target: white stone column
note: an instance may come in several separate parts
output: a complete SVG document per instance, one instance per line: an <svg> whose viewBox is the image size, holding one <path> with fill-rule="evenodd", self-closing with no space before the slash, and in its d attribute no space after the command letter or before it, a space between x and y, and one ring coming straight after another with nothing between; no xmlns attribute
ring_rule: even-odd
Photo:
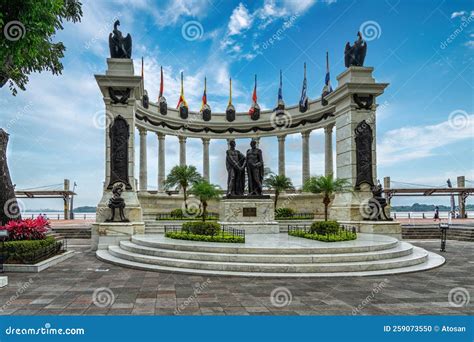
<svg viewBox="0 0 474 342"><path fill-rule="evenodd" d="M332 173L334 177L333 168L333 155L332 138L332 134L334 125L332 124L330 125L329 125L324 128L325 136L325 175L327 176Z"/></svg>
<svg viewBox="0 0 474 342"><path fill-rule="evenodd" d="M164 190L165 172L165 134L161 133L157 133L158 143L158 190L159 192L163 192Z"/></svg>
<svg viewBox="0 0 474 342"><path fill-rule="evenodd" d="M140 166L139 173L139 190L142 191L147 191L147 140L146 142L147 134L147 130L142 128L139 128L140 142L140 149L139 168Z"/></svg>
<svg viewBox="0 0 474 342"><path fill-rule="evenodd" d="M309 140L311 132L312 131L305 131L301 133L302 135L302 183L303 185L308 178L309 180L310 174L310 155Z"/></svg>
<svg viewBox="0 0 474 342"><path fill-rule="evenodd" d="M285 143L286 135L281 135L279 136L278 137L278 174L281 175L285 175Z"/></svg>
<svg viewBox="0 0 474 342"><path fill-rule="evenodd" d="M202 138L203 150L203 176L205 180L209 182L210 180L210 174L209 155L209 151L210 139L208 138Z"/></svg>
<svg viewBox="0 0 474 342"><path fill-rule="evenodd" d="M185 166L186 164L186 139L188 139L184 136L179 136L180 153L179 157L179 165L181 166Z"/></svg>

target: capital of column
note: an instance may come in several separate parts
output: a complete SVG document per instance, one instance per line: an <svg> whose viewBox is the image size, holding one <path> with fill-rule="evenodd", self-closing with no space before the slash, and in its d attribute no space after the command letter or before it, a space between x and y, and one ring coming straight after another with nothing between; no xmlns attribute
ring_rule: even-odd
<svg viewBox="0 0 474 342"><path fill-rule="evenodd" d="M277 136L279 142L284 142L286 138L286 135L281 135Z"/></svg>
<svg viewBox="0 0 474 342"><path fill-rule="evenodd" d="M179 142L180 143L186 143L186 141L187 137L185 136L178 136Z"/></svg>
<svg viewBox="0 0 474 342"><path fill-rule="evenodd" d="M138 130L139 130L139 134L142 135L147 135L147 130L145 128L139 127Z"/></svg>
<svg viewBox="0 0 474 342"><path fill-rule="evenodd" d="M307 139L309 138L312 131L310 130L306 131L301 132L302 138Z"/></svg>
<svg viewBox="0 0 474 342"><path fill-rule="evenodd" d="M334 123L330 124L324 127L324 129L325 133L330 134L328 133L332 133L334 127Z"/></svg>
<svg viewBox="0 0 474 342"><path fill-rule="evenodd" d="M156 132L157 138L160 140L164 140L166 136L165 134L160 132Z"/></svg>
<svg viewBox="0 0 474 342"><path fill-rule="evenodd" d="M210 138L201 138L202 140L203 145L209 145L210 143Z"/></svg>

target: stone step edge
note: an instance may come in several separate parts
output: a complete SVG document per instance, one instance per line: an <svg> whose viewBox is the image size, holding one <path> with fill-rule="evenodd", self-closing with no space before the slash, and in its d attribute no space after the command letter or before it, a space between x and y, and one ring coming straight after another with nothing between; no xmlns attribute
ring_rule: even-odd
<svg viewBox="0 0 474 342"><path fill-rule="evenodd" d="M117 246L109 246L109 250L110 254L116 253L126 257L138 258L146 260L144 263L151 262L159 263L160 262L170 262L178 264L185 264L213 267L225 266L234 267L258 267L275 268L280 267L293 268L302 267L300 268L319 267L325 268L328 267L351 267L355 266L359 267L368 266L379 265L396 264L402 262L407 262L424 259L428 253L422 249L415 246L412 254L398 258L370 261L347 262L321 263L291 264L281 263L267 264L269 263L249 263L229 262L207 261L188 260L144 255L126 251Z"/></svg>
<svg viewBox="0 0 474 342"><path fill-rule="evenodd" d="M149 254L155 252L168 253L176 255L180 255L180 257L175 256L169 258L176 259L202 261L214 261L212 257L222 257L226 258L237 257L235 258L244 257L252 258L271 259L267 261L262 260L258 263L268 263L272 264L271 258L280 258L285 257L289 259L296 258L312 258L312 262L305 262L305 264L312 263L318 263L317 259L332 258L330 257L343 259L352 257L377 256L383 255L380 259L375 259L370 261L392 259L394 258L387 255L396 254L398 258L400 256L407 256L413 252L413 245L407 242L401 242L392 248L379 251L375 251L352 253L337 253L325 254L321 253L315 254L242 254L206 252L186 251L167 249L163 249L145 246L133 243L132 241L124 240L120 242L120 247L128 252L150 256L157 256L153 254ZM199 255L203 257L203 259L193 258L194 255ZM149 252L151 253L141 253L137 251L137 249L141 251ZM248 263L250 262L240 260L240 262ZM209 257L211 259L205 259L205 257ZM234 261L224 261L227 262L236 262Z"/></svg>
<svg viewBox="0 0 474 342"><path fill-rule="evenodd" d="M279 273L247 272L217 271L189 269L154 265L134 262L118 258L113 256L106 250L100 250L96 252L96 256L99 260L119 266L146 271L151 271L167 273L173 273L204 276L228 276L258 278L304 278L349 277L375 276L386 275L391 275L409 273L424 271L439 267L445 263L445 258L434 253L428 252L428 260L422 264L411 266L384 270L370 271L347 272L317 273Z"/></svg>
<svg viewBox="0 0 474 342"><path fill-rule="evenodd" d="M220 246L214 245L203 245L179 244L179 240L175 243L171 242L164 242L144 241L135 235L131 237L131 241L136 244L148 247L184 251L199 252L224 253L220 250L226 250L232 254L283 254L287 255L292 254L320 254L337 253L335 249L343 249L350 250L354 252L366 252L386 250L393 248L398 245L399 241L397 240L390 242L381 243L376 245L364 246L340 247L298 247L282 249L282 248L268 247L270 248L262 247L228 246L230 245L228 244ZM238 246L243 244L234 244ZM279 253L283 251L286 253Z"/></svg>

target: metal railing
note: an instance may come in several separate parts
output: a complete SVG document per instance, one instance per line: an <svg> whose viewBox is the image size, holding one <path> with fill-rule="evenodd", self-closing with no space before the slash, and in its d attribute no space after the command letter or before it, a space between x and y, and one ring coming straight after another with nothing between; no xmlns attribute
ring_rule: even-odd
<svg viewBox="0 0 474 342"><path fill-rule="evenodd" d="M275 213L275 219L278 220L291 220L310 219L314 219L314 213L306 213L302 212L300 213L295 213L290 216L286 216L278 217Z"/></svg>
<svg viewBox="0 0 474 342"><path fill-rule="evenodd" d="M221 227L220 231L216 234L213 236L219 236L219 235L223 236L227 234L227 235L231 235L233 237L242 237L245 241L245 230L241 229L234 228L226 225ZM187 231L183 231L181 225L165 225L164 229L165 233L165 235L169 232L179 232L190 233Z"/></svg>

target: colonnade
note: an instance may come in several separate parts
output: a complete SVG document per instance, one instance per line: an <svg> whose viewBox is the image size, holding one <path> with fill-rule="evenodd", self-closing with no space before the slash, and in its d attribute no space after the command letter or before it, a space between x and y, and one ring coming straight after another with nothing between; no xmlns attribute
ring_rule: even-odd
<svg viewBox="0 0 474 342"><path fill-rule="evenodd" d="M148 191L148 186L147 182L148 176L147 165L147 129L139 127L140 146L139 161L139 191ZM166 156L165 147L166 135L160 132L156 132L158 143L158 172L157 177L158 191L164 191L164 181L166 177L165 170ZM302 185L310 176L310 146L309 141L312 130L301 131L302 141L301 151L302 153ZM325 155L325 175L333 174L333 156L332 135L334 124L324 127ZM286 139L286 134L277 135L278 143L278 175L285 175L286 165L285 145ZM202 155L203 161L202 176L208 181L210 181L210 166L209 149L211 138L201 138L203 151ZM187 137L182 135L178 135L179 147L179 165L186 165L186 147ZM257 146L258 146L260 138L256 136ZM228 142L232 139L227 139Z"/></svg>

